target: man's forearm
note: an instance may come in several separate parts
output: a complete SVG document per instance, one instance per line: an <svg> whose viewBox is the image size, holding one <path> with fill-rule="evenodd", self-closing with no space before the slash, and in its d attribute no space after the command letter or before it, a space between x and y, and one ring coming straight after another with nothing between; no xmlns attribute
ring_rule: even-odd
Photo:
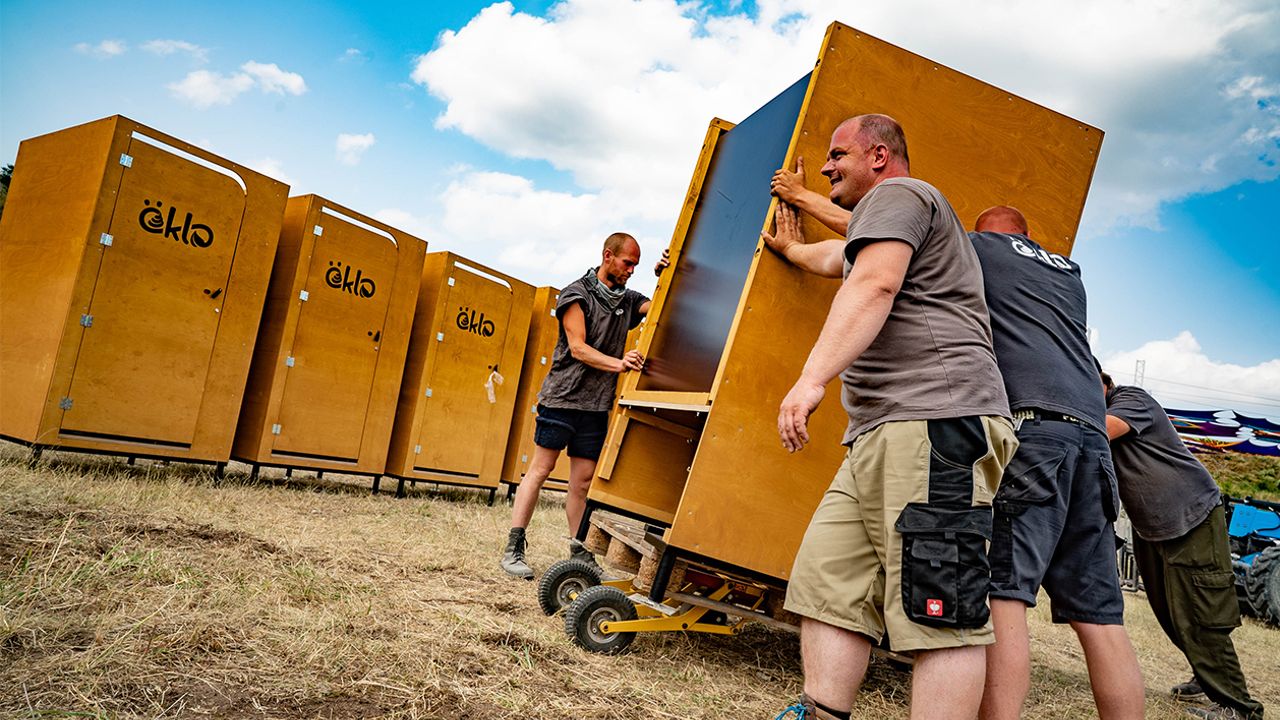
<svg viewBox="0 0 1280 720"><path fill-rule="evenodd" d="M815 191L807 190L798 196L793 204L799 209L813 217L825 226L837 234L842 235L846 233L851 214L851 212L836 205L827 197Z"/></svg>
<svg viewBox="0 0 1280 720"><path fill-rule="evenodd" d="M843 275L843 251L845 244L844 240L833 239L810 243L794 243L786 247L783 253L787 260L801 269L819 276L837 278Z"/></svg>
<svg viewBox="0 0 1280 720"><path fill-rule="evenodd" d="M801 379L824 386L855 361L877 337L893 306L895 292L879 285L845 282L836 294L820 335L811 352L802 372Z"/></svg>
<svg viewBox="0 0 1280 720"><path fill-rule="evenodd" d="M587 344L570 345L570 353L574 359L593 368L607 372L618 373L622 372L625 368L620 358L615 358L605 354Z"/></svg>

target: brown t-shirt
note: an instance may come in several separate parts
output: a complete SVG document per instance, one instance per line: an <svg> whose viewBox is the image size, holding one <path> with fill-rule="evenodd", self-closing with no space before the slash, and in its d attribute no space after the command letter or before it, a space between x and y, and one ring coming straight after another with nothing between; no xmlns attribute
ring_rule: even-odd
<svg viewBox="0 0 1280 720"><path fill-rule="evenodd" d="M1010 417L1008 401L995 359L980 263L951 205L937 189L919 179L901 177L885 180L872 189L855 207L848 227L844 274L847 279L858 251L868 244L881 241L905 241L914 251L901 288L881 332L861 356L843 373L843 404L851 419L843 440L848 445L859 435L889 421L953 418L974 415Z"/></svg>

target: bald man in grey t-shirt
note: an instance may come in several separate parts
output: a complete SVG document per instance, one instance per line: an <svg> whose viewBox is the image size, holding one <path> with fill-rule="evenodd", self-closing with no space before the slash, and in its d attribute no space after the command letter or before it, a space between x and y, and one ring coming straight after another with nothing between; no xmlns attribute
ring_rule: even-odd
<svg viewBox="0 0 1280 720"><path fill-rule="evenodd" d="M846 239L804 243L795 209L782 203L777 211L777 232L762 239L792 264L819 275L844 278L799 380L783 400L777 424L784 447L797 452L808 442L807 418L822 400L826 385L839 374L849 424L844 437L848 455L811 520L790 577L785 609L802 616L802 652L805 674L804 694L791 711L807 718L847 718L866 669L871 645L887 635L892 649L916 651L911 705L935 718L972 718L979 712L985 669L984 646L994 641L987 600L990 579L986 548L992 529L991 501L1003 470L1017 446L1004 387L996 364L978 260L951 205L934 186L910 177L905 136L897 122L881 114L846 119L834 132L823 173L831 182L830 202L807 190L788 199L774 182L774 191L834 229L847 222Z"/></svg>

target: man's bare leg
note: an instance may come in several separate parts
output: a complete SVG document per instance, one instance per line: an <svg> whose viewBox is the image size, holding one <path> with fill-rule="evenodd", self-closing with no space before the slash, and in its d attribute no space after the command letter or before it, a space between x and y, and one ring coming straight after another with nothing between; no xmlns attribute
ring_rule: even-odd
<svg viewBox="0 0 1280 720"><path fill-rule="evenodd" d="M935 720L970 720L978 714L982 698L986 664L985 646L968 646L917 652L912 675L911 718Z"/></svg>
<svg viewBox="0 0 1280 720"><path fill-rule="evenodd" d="M513 501L512 528L527 528L536 505L541 488L554 468L561 451L535 446L529 468L519 484Z"/></svg>
<svg viewBox="0 0 1280 720"><path fill-rule="evenodd" d="M1016 720L1022 716L1022 708L1030 686L1030 663L1029 636L1026 618L1027 605L1019 600L991 598L990 602L991 614L996 636L996 643L985 647L986 674L980 714L981 720Z"/></svg>
<svg viewBox="0 0 1280 720"><path fill-rule="evenodd" d="M801 648L804 673L804 691L813 700L838 712L847 712L851 710L855 696L864 678L869 660L871 645L869 639L863 635L803 617L801 627Z"/></svg>
<svg viewBox="0 0 1280 720"><path fill-rule="evenodd" d="M587 495L595 475L597 460L575 457L570 457L570 476L568 486L568 491L565 505L570 537L576 537L585 510Z"/></svg>
<svg viewBox="0 0 1280 720"><path fill-rule="evenodd" d="M1104 625L1070 622L1083 647L1093 694L1101 720L1139 720L1144 717L1145 692L1142 674L1127 632L1122 625Z"/></svg>

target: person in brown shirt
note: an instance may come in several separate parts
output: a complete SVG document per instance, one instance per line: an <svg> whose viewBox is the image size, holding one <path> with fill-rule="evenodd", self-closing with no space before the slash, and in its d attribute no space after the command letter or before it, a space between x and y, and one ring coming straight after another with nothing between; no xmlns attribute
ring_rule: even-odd
<svg viewBox="0 0 1280 720"><path fill-rule="evenodd" d="M809 440L806 421L837 374L842 379L842 400L850 419L844 439L848 455L810 522L791 574L785 609L801 616L805 693L791 711L807 718L847 718L867 666L871 646L887 635L892 649L916 651L911 700L914 717L973 718L978 712L985 674L985 646L994 640L987 597L990 577L986 546L992 531L991 502L1003 470L1017 447L1002 379L997 369L978 259L951 205L934 186L910 177L906 138L898 122L882 114L850 117L835 129L822 173L831 181L830 203L811 202L805 208L830 227L847 220L846 239L804 243L795 208L780 204L775 234L762 237L772 249L803 270L844 279L800 377L781 404L777 426L785 448L799 452Z"/></svg>

